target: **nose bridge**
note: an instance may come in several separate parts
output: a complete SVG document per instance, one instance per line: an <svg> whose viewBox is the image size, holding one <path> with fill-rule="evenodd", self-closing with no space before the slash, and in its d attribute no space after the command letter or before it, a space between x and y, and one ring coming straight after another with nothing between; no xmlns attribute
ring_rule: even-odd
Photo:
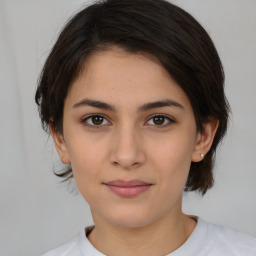
<svg viewBox="0 0 256 256"><path fill-rule="evenodd" d="M134 166L137 166L143 163L145 159L145 157L144 153L142 149L142 138L138 128L137 129L136 125L130 123L124 122L123 124L118 127L117 128L114 134L113 145L111 155L111 161L116 165L118 165L124 168L130 168Z"/></svg>

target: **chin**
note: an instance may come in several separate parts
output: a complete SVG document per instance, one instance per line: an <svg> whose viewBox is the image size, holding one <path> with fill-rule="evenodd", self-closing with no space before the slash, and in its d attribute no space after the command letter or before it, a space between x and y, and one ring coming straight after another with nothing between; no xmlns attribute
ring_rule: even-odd
<svg viewBox="0 0 256 256"><path fill-rule="evenodd" d="M150 214L137 211L135 212L128 212L128 211L120 213L121 212L116 211L107 218L109 222L116 226L130 228L137 228L146 226L153 222L154 222L155 219L158 219L151 216L148 215Z"/></svg>
<svg viewBox="0 0 256 256"><path fill-rule="evenodd" d="M113 219L112 224L120 227L131 228L138 228L146 226L151 223L149 222L151 221L147 221L144 219L145 220L138 219L140 220L136 219L129 219L123 220L117 219L119 220L114 220Z"/></svg>

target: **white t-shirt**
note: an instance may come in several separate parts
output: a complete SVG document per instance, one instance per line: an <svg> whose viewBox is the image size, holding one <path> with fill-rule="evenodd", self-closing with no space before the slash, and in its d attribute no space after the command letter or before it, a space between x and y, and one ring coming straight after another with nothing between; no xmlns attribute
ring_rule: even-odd
<svg viewBox="0 0 256 256"><path fill-rule="evenodd" d="M256 256L256 238L240 233L224 227L206 222L199 218L198 217L196 227L185 243L175 251L166 256ZM50 251L42 256L107 256L100 252L91 244L86 235L91 231L93 227L87 227L85 232L83 228L80 235L67 243L54 250Z"/></svg>

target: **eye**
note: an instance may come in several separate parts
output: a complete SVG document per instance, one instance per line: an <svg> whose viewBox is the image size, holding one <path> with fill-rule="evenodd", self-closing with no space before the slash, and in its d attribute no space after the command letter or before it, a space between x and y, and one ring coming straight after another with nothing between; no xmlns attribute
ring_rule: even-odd
<svg viewBox="0 0 256 256"><path fill-rule="evenodd" d="M159 128L168 126L172 123L174 123L174 120L167 116L163 115L156 115L152 117L148 120L148 124L155 126L159 126Z"/></svg>
<svg viewBox="0 0 256 256"><path fill-rule="evenodd" d="M96 114L98 115L91 115L86 117L82 120L82 124L83 123L87 126L94 128L101 128L103 126L108 125L110 124L104 116L100 115Z"/></svg>

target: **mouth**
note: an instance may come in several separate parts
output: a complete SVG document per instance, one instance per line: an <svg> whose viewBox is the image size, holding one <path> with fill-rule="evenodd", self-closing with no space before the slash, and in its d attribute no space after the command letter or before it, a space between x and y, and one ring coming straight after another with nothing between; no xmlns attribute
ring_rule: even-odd
<svg viewBox="0 0 256 256"><path fill-rule="evenodd" d="M154 184L149 183L139 180L131 180L127 181L121 180L115 180L105 183L103 183L110 191L122 197L133 197L137 196L142 193L145 192L150 189L150 187Z"/></svg>

